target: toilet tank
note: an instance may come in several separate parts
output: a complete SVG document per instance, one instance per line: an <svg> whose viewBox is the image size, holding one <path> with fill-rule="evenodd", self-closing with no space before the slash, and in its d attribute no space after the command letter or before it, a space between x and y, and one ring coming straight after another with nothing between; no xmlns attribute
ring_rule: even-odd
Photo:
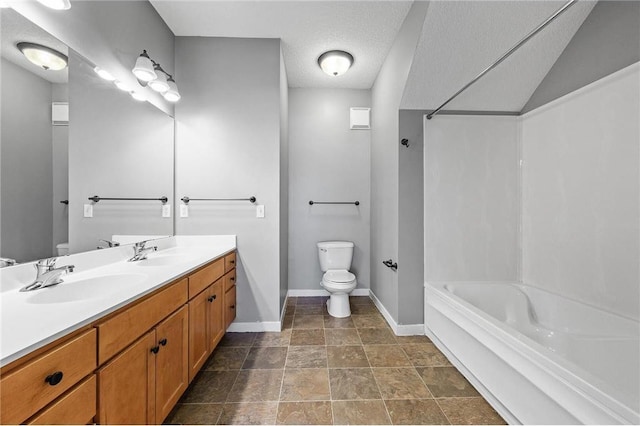
<svg viewBox="0 0 640 426"><path fill-rule="evenodd" d="M346 241L326 241L317 243L320 266L321 270L325 272L328 270L348 270L350 269L353 256L354 243Z"/></svg>

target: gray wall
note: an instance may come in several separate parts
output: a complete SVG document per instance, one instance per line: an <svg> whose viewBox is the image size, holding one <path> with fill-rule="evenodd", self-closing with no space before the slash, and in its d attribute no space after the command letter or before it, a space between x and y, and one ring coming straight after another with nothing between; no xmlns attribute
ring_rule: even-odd
<svg viewBox="0 0 640 426"><path fill-rule="evenodd" d="M380 71L372 88L371 171L371 290L394 319L398 320L398 274L380 263L387 258L398 259L398 241L399 135L399 108L407 79L428 6L428 2L414 2Z"/></svg>
<svg viewBox="0 0 640 426"><path fill-rule="evenodd" d="M69 87L70 111L69 143L69 237L70 251L74 253L95 249L99 239L109 239L115 234L173 235L173 218L162 218L162 203L154 201L101 201L93 206L93 218L83 217L83 204L91 204L87 197L97 195L103 197L156 198L167 196L170 201L173 197L174 133L174 120L151 104L133 100L129 95L97 76L90 65L73 52L70 52Z"/></svg>
<svg viewBox="0 0 640 426"><path fill-rule="evenodd" d="M58 243L68 242L68 228L69 222L68 217L69 209L68 205L59 203L62 200L68 200L69 195L68 168L68 150L69 130L68 125L62 125L58 126L52 126L52 150L53 194L52 207L53 211L52 248L54 254ZM52 102L68 102L68 84L52 84Z"/></svg>
<svg viewBox="0 0 640 426"><path fill-rule="evenodd" d="M142 89L137 83L131 71L136 59L145 48L152 58L160 63L167 72L174 73L174 35L152 6L148 1L119 1L75 1L72 8L63 12L44 7L36 2L14 2L11 7L95 64L107 70L118 79L139 90L144 91L152 103L169 114L173 115L173 104L167 103L162 96L149 89ZM179 87L181 82L177 81Z"/></svg>
<svg viewBox="0 0 640 426"><path fill-rule="evenodd" d="M574 36L554 65L521 111L525 113L623 68L640 60L640 1L599 1Z"/></svg>
<svg viewBox="0 0 640 426"><path fill-rule="evenodd" d="M400 139L405 138L409 140L409 147L400 146L399 151L399 227L398 260L399 264L398 275L398 302L400 307L398 317L398 324L423 324L424 300L423 296L424 272L424 248L423 201L424 197L423 186L423 121L424 111L416 110L401 110L399 114L399 129Z"/></svg>
<svg viewBox="0 0 640 426"><path fill-rule="evenodd" d="M1 239L2 243L0 256L14 258L20 262L52 256L52 209L53 187L51 180L52 172L51 83L40 78L22 68L2 59L1 86L1 183Z"/></svg>
<svg viewBox="0 0 640 426"><path fill-rule="evenodd" d="M294 89L289 91L290 158L290 169L289 176L290 190L289 223L290 227L289 268L289 288L321 290L320 283L322 276L319 265L316 242L330 240L346 240L355 242L354 257L351 270L356 274L359 288L369 288L370 250L370 200L370 130L349 130L350 107L370 107L370 90L322 89ZM360 201L360 205L308 205L309 200L323 201Z"/></svg>
<svg viewBox="0 0 640 426"><path fill-rule="evenodd" d="M518 155L518 117L438 115L425 123L424 209L425 281L514 281L518 280L519 178Z"/></svg>
<svg viewBox="0 0 640 426"><path fill-rule="evenodd" d="M287 76L281 45L280 50L280 143L280 307L280 312L284 311L286 297L288 289L288 270L289 260L288 256L289 240L289 136L288 132L289 122L288 89Z"/></svg>
<svg viewBox="0 0 640 426"><path fill-rule="evenodd" d="M190 218L177 218L176 234L236 234L239 258L238 270L238 322L265 321L278 321L280 310L280 198L281 194L280 133L281 106L280 73L280 41L275 39L250 39L178 37L176 41L177 77L181 83L182 100L176 107L176 204L180 197L244 198L255 194L258 203L265 206L266 218L256 219L256 208L247 202L194 202L189 206Z"/></svg>

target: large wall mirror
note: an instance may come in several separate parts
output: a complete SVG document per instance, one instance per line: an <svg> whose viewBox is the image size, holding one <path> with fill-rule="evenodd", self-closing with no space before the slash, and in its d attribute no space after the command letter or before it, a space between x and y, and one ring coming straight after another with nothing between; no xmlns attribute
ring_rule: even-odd
<svg viewBox="0 0 640 426"><path fill-rule="evenodd" d="M100 240L112 240L115 235L139 236L143 239L173 235L173 218L162 213L173 212L169 204L173 198L174 168L174 119L147 102L134 100L126 91L119 90L113 83L103 79L94 72L94 65L12 9L2 9L0 14L1 44L0 203L0 257L25 262L57 255L61 246L63 254L66 243L70 253L97 249ZM46 70L31 63L17 48L18 42L28 42L46 46L68 56L68 66L58 71ZM54 104L63 110L68 103L69 119L53 122L52 112ZM88 200L96 195L102 198L122 198L126 200ZM164 196L169 200L166 204L159 201Z"/></svg>

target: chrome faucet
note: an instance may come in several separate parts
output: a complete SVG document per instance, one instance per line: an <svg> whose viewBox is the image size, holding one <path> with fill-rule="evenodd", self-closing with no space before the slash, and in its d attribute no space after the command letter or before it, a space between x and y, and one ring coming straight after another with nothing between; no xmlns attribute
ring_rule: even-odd
<svg viewBox="0 0 640 426"><path fill-rule="evenodd" d="M98 244L97 249L111 248L120 246L120 242L102 239L99 240L99 246Z"/></svg>
<svg viewBox="0 0 640 426"><path fill-rule="evenodd" d="M153 251L157 251L157 246L146 247L147 241L140 241L142 242L135 243L133 249L134 247L134 256L127 261L131 262L136 261L146 260L149 253Z"/></svg>
<svg viewBox="0 0 640 426"><path fill-rule="evenodd" d="M38 261L35 266L37 273L37 275L34 282L20 289L21 292L30 291L56 285L64 282L61 277L64 274L74 272L74 265L66 265L61 267L55 268L57 258L53 258L43 259Z"/></svg>

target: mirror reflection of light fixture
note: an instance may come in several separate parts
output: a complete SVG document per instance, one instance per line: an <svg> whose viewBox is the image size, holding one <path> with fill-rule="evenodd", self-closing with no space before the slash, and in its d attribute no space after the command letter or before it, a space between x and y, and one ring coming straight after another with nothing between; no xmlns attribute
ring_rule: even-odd
<svg viewBox="0 0 640 426"><path fill-rule="evenodd" d="M59 10L67 10L71 8L71 5L69 0L36 0L40 3L52 9Z"/></svg>
<svg viewBox="0 0 640 426"><path fill-rule="evenodd" d="M133 91L129 93L133 99L137 101L146 101L146 98L143 93Z"/></svg>
<svg viewBox="0 0 640 426"><path fill-rule="evenodd" d="M114 83L117 88L123 91L125 91L129 92L130 90L129 86L125 83L121 81L117 80L115 80Z"/></svg>
<svg viewBox="0 0 640 426"><path fill-rule="evenodd" d="M115 79L109 72L101 68L96 66L94 69L94 70L98 75L99 76L105 80L110 81L114 81Z"/></svg>
<svg viewBox="0 0 640 426"><path fill-rule="evenodd" d="M321 69L327 74L333 76L338 76L344 74L352 65L354 61L354 57L350 53L339 50L333 50L323 53L318 59L318 63Z"/></svg>
<svg viewBox="0 0 640 426"><path fill-rule="evenodd" d="M143 50L143 53L137 58L136 63L132 71L135 76L139 80L143 82L148 82L158 78L154 70L154 63L150 58L145 50Z"/></svg>
<svg viewBox="0 0 640 426"><path fill-rule="evenodd" d="M181 98L181 96L179 92L176 84L173 78L173 77L170 76L168 80L169 89L164 95L165 100L166 100L173 103L178 102Z"/></svg>
<svg viewBox="0 0 640 426"><path fill-rule="evenodd" d="M45 46L33 43L25 42L19 42L16 46L24 55L29 61L45 70L55 70L53 71L61 70L67 67L68 61L68 57L60 52Z"/></svg>
<svg viewBox="0 0 640 426"><path fill-rule="evenodd" d="M157 77L155 80L149 81L148 86L153 90L162 94L163 94L169 90L169 85L167 79L167 75L158 63L154 67Z"/></svg>

